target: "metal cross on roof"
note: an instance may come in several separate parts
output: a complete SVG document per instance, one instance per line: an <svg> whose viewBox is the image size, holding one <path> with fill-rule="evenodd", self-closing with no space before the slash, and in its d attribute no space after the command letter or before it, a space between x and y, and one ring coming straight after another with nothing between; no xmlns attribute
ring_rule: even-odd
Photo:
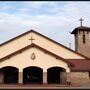
<svg viewBox="0 0 90 90"><path fill-rule="evenodd" d="M81 17L79 20L80 22L81 27L82 25L82 21L84 21Z"/></svg>
<svg viewBox="0 0 90 90"><path fill-rule="evenodd" d="M30 36L32 37L28 40L31 40L31 45L33 42L33 40L36 40L32 38L34 37Z"/></svg>

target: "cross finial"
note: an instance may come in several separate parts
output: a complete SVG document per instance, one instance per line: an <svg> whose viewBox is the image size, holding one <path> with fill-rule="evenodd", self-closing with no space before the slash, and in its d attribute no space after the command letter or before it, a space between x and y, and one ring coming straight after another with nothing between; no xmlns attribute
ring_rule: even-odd
<svg viewBox="0 0 90 90"><path fill-rule="evenodd" d="M82 21L84 21L81 17L79 20L80 22L81 27L82 25Z"/></svg>
<svg viewBox="0 0 90 90"><path fill-rule="evenodd" d="M33 42L33 40L36 40L32 38L34 37L30 36L32 37L28 40L31 40L31 45Z"/></svg>

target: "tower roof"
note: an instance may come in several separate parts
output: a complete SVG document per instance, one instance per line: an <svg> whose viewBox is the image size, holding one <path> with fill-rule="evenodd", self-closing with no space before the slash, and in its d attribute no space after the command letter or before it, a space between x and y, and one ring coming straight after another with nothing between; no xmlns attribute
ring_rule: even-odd
<svg viewBox="0 0 90 90"><path fill-rule="evenodd" d="M77 31L90 31L90 27L82 26L76 28L70 33L73 34L77 33Z"/></svg>

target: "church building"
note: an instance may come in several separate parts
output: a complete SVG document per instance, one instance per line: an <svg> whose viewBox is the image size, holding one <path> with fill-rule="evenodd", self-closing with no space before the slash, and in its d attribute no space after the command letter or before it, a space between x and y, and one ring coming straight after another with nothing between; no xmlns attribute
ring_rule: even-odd
<svg viewBox="0 0 90 90"><path fill-rule="evenodd" d="M75 51L59 43L40 33L33 30L30 30L5 42L0 44L0 84L62 84L81 85L90 85L90 28L88 27L82 26L82 19L80 19L81 21L81 26L74 29L71 33L72 34L74 34L75 38Z"/></svg>

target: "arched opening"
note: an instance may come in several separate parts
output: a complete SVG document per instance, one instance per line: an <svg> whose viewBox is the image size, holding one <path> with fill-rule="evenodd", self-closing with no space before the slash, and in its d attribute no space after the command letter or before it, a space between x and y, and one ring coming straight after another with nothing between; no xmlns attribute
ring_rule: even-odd
<svg viewBox="0 0 90 90"><path fill-rule="evenodd" d="M50 84L60 84L62 82L62 78L60 77L62 77L61 74L61 73L67 71L63 68L59 67L52 67L48 69L47 72L47 83Z"/></svg>
<svg viewBox="0 0 90 90"><path fill-rule="evenodd" d="M24 68L23 71L23 84L42 84L43 82L43 69L42 69L38 67L32 66L30 67Z"/></svg>
<svg viewBox="0 0 90 90"><path fill-rule="evenodd" d="M0 71L3 75L3 79L2 83L9 84L14 84L18 83L18 68L10 66L7 66L2 68L1 67Z"/></svg>

